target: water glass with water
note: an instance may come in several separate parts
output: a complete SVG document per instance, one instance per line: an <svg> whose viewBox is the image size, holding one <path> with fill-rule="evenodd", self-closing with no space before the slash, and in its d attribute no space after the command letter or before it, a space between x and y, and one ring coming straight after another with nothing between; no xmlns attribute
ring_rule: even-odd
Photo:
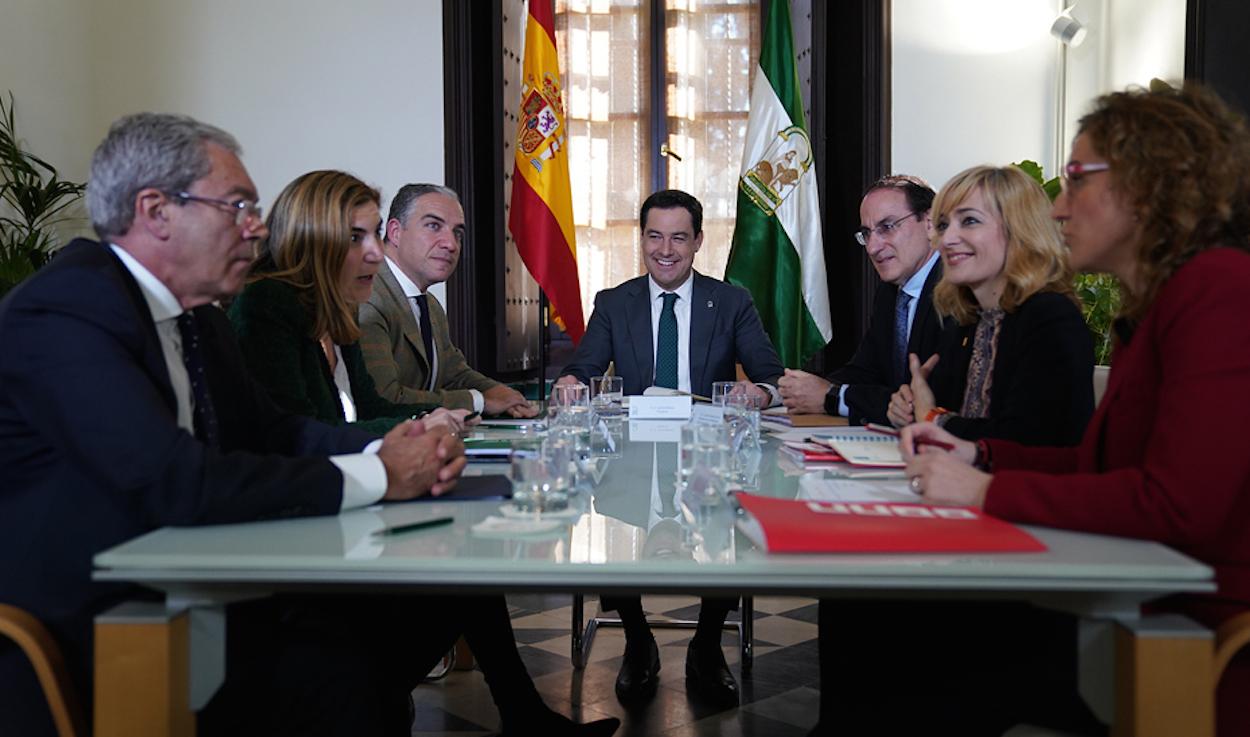
<svg viewBox="0 0 1250 737"><path fill-rule="evenodd" d="M731 394L736 384L736 381L717 381L712 384L711 402L715 406L724 406L725 402L725 397Z"/></svg>
<svg viewBox="0 0 1250 737"><path fill-rule="evenodd" d="M620 417L623 413L623 378L618 376L596 376L591 379L590 391L592 408L598 417Z"/></svg>
<svg viewBox="0 0 1250 737"><path fill-rule="evenodd" d="M557 464L541 450L514 450L510 459L510 475L513 487L513 503L519 510L536 513L560 511L568 507L568 481L567 468L562 474Z"/></svg>
<svg viewBox="0 0 1250 737"><path fill-rule="evenodd" d="M744 394L736 394L725 397L725 419L730 433L729 444L731 453L735 454L746 448L758 448L760 441L760 412L754 397Z"/></svg>

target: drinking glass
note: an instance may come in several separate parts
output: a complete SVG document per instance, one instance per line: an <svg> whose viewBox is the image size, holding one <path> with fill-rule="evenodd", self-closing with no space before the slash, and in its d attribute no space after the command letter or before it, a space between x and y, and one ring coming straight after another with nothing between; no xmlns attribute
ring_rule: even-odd
<svg viewBox="0 0 1250 737"><path fill-rule="evenodd" d="M679 443L679 455L678 480L679 486L687 484L697 464L701 463L720 471L725 464L729 443L728 429L725 424L690 423L682 427Z"/></svg>
<svg viewBox="0 0 1250 737"><path fill-rule="evenodd" d="M599 417L616 417L623 414L623 378L618 376L594 376L591 381L591 407Z"/></svg>
<svg viewBox="0 0 1250 737"><path fill-rule="evenodd" d="M556 385L553 390L551 406L549 412L549 427L553 429L564 426L572 426L589 432L591 420L591 412L589 398L589 387L583 384Z"/></svg>
<svg viewBox="0 0 1250 737"><path fill-rule="evenodd" d="M536 452L532 450L517 450L512 453L510 460L510 476L513 486L513 503L519 510L536 513L560 511L568 506L567 478L567 470L561 475L557 464L542 451Z"/></svg>
<svg viewBox="0 0 1250 737"><path fill-rule="evenodd" d="M756 405L755 398L745 394L729 395L725 398L725 415L726 423L729 428L729 445L731 453L736 454L746 448L758 448L760 441L759 427L760 421L760 411Z"/></svg>
<svg viewBox="0 0 1250 737"><path fill-rule="evenodd" d="M713 406L723 406L725 403L725 399L732 391L737 382L731 381L717 381L712 384L711 398Z"/></svg>

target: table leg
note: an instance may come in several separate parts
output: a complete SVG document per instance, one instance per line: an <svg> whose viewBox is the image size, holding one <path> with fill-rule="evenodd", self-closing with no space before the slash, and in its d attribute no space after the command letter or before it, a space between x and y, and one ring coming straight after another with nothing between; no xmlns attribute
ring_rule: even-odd
<svg viewBox="0 0 1250 737"><path fill-rule="evenodd" d="M170 613L160 604L148 605L125 605L98 617L95 626L94 732L97 737L195 737L196 719L190 705L189 670L190 650L189 617L186 612Z"/></svg>
<svg viewBox="0 0 1250 737"><path fill-rule="evenodd" d="M1191 737L1212 737L1215 733L1215 685L1213 675L1213 637L1210 631L1179 615L1163 615L1119 622L1116 632L1116 658L1115 665L1116 701L1113 737L1168 737L1176 735Z"/></svg>

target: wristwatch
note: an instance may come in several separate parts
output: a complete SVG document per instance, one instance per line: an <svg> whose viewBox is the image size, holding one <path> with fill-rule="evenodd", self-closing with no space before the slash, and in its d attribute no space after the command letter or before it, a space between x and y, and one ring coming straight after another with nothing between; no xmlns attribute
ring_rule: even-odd
<svg viewBox="0 0 1250 737"><path fill-rule="evenodd" d="M831 416L839 416L840 393L843 385L835 382L830 387L826 393L824 401L824 407L825 413Z"/></svg>

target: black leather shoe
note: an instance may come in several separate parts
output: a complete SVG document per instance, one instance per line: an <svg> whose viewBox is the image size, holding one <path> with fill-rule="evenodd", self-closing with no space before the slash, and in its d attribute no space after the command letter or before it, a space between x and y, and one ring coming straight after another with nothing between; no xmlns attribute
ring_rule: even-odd
<svg viewBox="0 0 1250 737"><path fill-rule="evenodd" d="M660 664L658 647L653 637L648 637L645 641L638 643L626 643L624 660L615 683L615 690L619 701L626 705L633 705L653 697L658 687Z"/></svg>
<svg viewBox="0 0 1250 737"><path fill-rule="evenodd" d="M738 686L719 647L707 647L697 646L693 640L688 648L686 663L687 692L713 704L726 708L738 706L739 702Z"/></svg>

